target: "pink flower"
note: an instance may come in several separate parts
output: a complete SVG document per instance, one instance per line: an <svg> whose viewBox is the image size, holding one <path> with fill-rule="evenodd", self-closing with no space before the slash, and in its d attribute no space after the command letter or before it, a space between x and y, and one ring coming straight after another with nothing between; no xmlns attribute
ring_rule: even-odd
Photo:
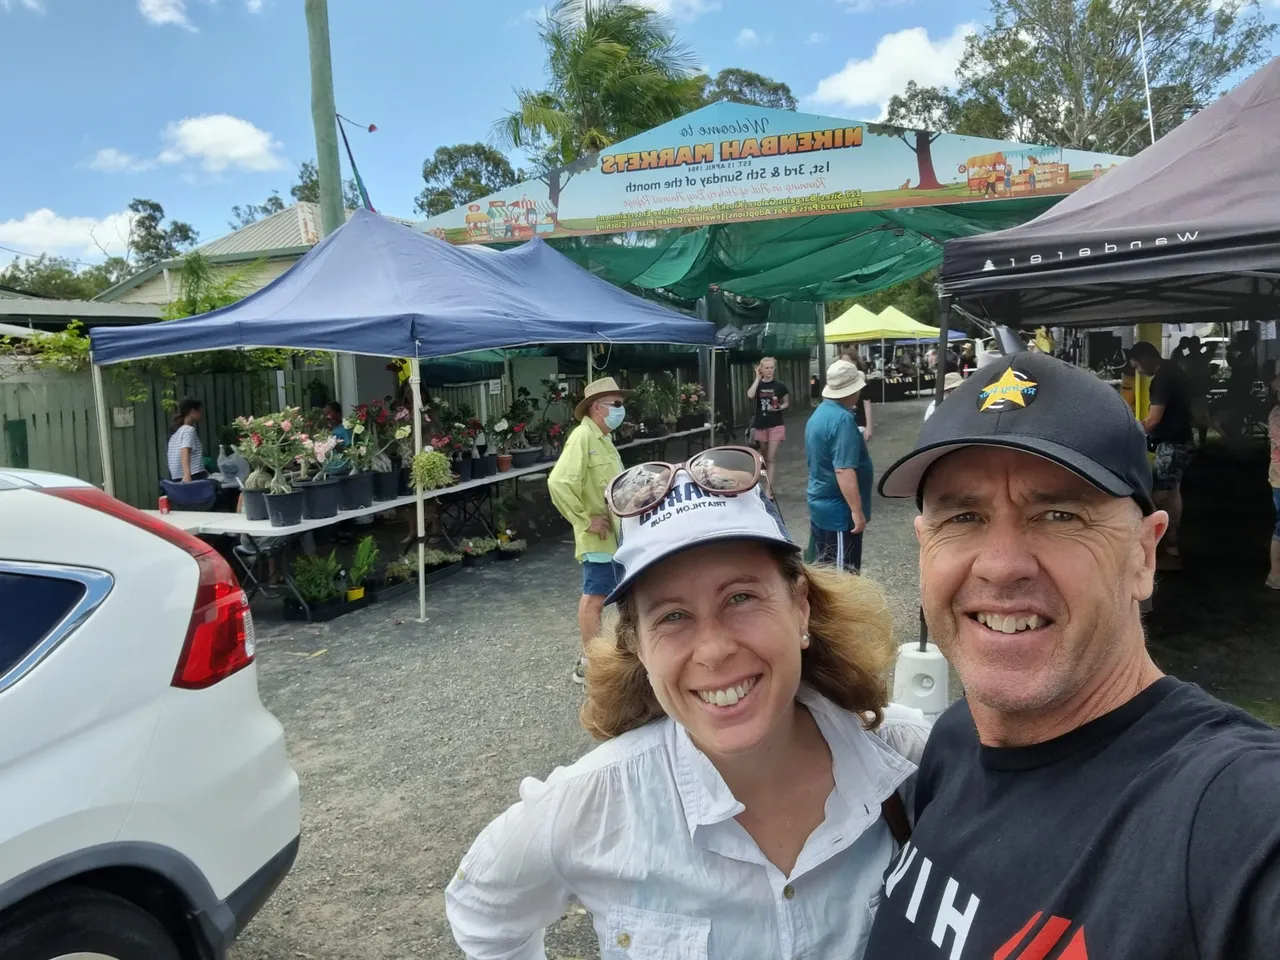
<svg viewBox="0 0 1280 960"><path fill-rule="evenodd" d="M269 419L264 422L263 426L268 427L274 427L274 420Z"/></svg>
<svg viewBox="0 0 1280 960"><path fill-rule="evenodd" d="M281 427L282 431L287 432L291 429L292 426L291 421L286 420L281 422Z"/></svg>

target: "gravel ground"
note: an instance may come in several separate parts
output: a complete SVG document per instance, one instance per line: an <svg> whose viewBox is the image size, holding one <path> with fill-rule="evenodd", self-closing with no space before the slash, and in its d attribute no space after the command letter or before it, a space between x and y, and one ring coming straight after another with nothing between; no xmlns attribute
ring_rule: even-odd
<svg viewBox="0 0 1280 960"><path fill-rule="evenodd" d="M444 917L443 890L466 848L485 824L516 799L519 780L571 762L592 746L576 722L581 692L567 679L577 651L576 606L581 579L568 535L543 539L520 561L471 569L430 588L428 623L416 622L416 598L378 605L324 625L260 623L259 672L263 700L285 726L291 758L302 779L303 843L295 869L234 947L232 960L387 960L460 958ZM866 542L866 572L887 584L900 630L914 636L916 565L910 503L876 500ZM807 538L801 417L792 420L776 487L784 516L798 539ZM877 409L879 423L871 448L878 463L886 465L913 441L924 404L903 403ZM573 911L547 934L548 956L557 960L598 957L589 917Z"/></svg>
<svg viewBox="0 0 1280 960"><path fill-rule="evenodd" d="M324 625L261 624L259 658L262 698L284 725L303 790L303 840L296 868L233 949L232 960L391 960L460 958L445 921L442 891L477 831L515 800L521 777L542 776L582 755L592 744L576 722L581 693L567 678L577 651L576 606L581 581L569 538L561 534L535 544L523 560L471 570L430 588L428 623L416 622L416 598L380 605ZM1261 517L1248 519L1246 540L1217 535L1234 517L1221 512L1257 500L1245 470L1241 494L1217 495L1209 460L1197 476L1189 476L1188 528L1185 544L1189 570L1163 581L1149 625L1157 661L1222 695L1264 699L1280 684L1275 622L1280 596L1263 596L1256 565L1265 558L1268 503L1253 504ZM917 636L917 552L911 528L914 503L876 498L866 538L865 573L886 585L901 640ZM776 487L785 518L798 539L807 539L802 452L803 417L793 418ZM925 404L910 402L877 407L872 455L881 470L911 446ZM590 919L573 910L547 934L548 956L556 960L598 957Z"/></svg>

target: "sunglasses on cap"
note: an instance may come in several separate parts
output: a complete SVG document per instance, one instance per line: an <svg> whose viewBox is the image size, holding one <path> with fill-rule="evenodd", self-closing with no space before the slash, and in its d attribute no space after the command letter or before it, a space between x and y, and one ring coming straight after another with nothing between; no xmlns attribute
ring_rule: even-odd
<svg viewBox="0 0 1280 960"><path fill-rule="evenodd" d="M677 473L682 469L687 472L695 485L712 495L729 496L745 493L757 486L762 476L762 459L756 451L746 447L722 446L707 449L682 463L675 464L655 461L638 464L623 471L606 488L606 500L610 510L620 518L634 517L645 513L664 501L674 484Z"/></svg>

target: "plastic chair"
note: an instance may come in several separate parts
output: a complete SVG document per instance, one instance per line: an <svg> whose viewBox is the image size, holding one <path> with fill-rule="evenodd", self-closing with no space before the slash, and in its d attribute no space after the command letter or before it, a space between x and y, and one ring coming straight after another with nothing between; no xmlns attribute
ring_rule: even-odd
<svg viewBox="0 0 1280 960"><path fill-rule="evenodd" d="M212 509L216 502L220 491L219 483L211 479L204 479L187 482L160 479L159 484L161 492L169 499L171 509L182 511L206 511Z"/></svg>

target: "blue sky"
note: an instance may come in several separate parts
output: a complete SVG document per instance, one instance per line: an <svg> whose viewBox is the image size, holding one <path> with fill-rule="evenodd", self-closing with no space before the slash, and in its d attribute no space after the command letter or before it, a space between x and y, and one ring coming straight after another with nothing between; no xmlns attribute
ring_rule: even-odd
<svg viewBox="0 0 1280 960"><path fill-rule="evenodd" d="M5 144L0 157L0 245L30 253L49 251L88 261L102 259L94 240L119 253L126 205L135 195L159 200L169 215L193 223L204 242L227 232L231 205L262 201L275 188L286 198L298 162L315 156L310 111L306 29L301 0L0 0L0 88L6 89ZM375 207L384 212L411 217L423 160L439 145L488 139L493 121L514 104L513 88L539 85L544 66L535 23L541 8L527 0L329 0L337 109L358 122L378 124L377 134L355 131L352 145ZM987 5L978 0L644 0L674 15L681 35L712 73L728 65L749 68L789 83L808 111L858 119L875 118L884 102L911 78L929 84L951 81L966 26L981 21Z"/></svg>

